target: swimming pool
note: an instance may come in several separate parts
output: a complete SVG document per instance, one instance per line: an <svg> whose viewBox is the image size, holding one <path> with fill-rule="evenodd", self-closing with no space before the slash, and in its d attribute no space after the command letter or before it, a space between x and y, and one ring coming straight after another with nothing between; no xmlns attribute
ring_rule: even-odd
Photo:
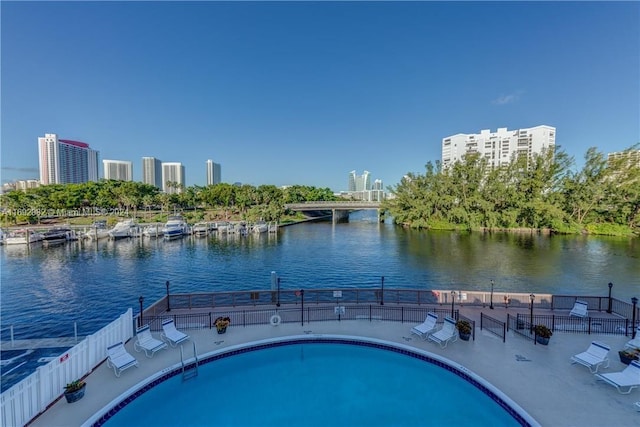
<svg viewBox="0 0 640 427"><path fill-rule="evenodd" d="M512 426L537 424L513 402L470 373L456 369L441 358L387 343L339 338L299 338L261 344L206 356L197 377L185 381L173 372L155 380L131 397L106 411L91 425L111 427L137 425L174 426L216 425L223 426L282 426L288 424L304 426L402 426L435 425Z"/></svg>

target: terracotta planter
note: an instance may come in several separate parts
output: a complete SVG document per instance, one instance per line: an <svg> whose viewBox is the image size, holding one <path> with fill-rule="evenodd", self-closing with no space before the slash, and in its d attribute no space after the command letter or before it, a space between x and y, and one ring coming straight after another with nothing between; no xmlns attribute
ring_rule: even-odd
<svg viewBox="0 0 640 427"><path fill-rule="evenodd" d="M64 395L68 403L72 403L76 401L81 399L84 395L86 387L86 382L81 388L75 391L69 392L65 392Z"/></svg>

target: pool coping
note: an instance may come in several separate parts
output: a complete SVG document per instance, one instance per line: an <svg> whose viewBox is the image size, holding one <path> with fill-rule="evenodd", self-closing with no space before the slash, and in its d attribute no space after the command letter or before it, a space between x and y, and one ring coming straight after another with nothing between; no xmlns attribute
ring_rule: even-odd
<svg viewBox="0 0 640 427"><path fill-rule="evenodd" d="M198 356L198 366L224 358L257 350L304 343L330 343L362 346L382 349L398 353L433 364L450 372L471 384L501 407L519 424L525 426L538 427L542 425L519 405L493 384L463 365L440 355L405 344L374 338L350 335L328 334L291 335L252 341L234 345L217 350L211 351ZM181 373L182 369L182 363L177 363L155 373L130 387L115 398L83 423L81 427L100 427L119 411L137 398L157 385ZM193 364L196 359L192 357L185 360L185 365Z"/></svg>

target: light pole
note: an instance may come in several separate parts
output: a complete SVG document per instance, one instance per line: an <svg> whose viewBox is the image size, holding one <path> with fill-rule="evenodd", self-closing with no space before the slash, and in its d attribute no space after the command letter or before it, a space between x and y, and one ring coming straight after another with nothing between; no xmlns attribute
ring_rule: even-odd
<svg viewBox="0 0 640 427"><path fill-rule="evenodd" d="M608 304L607 313L612 313L612 299L611 299L613 283L609 282L608 285L609 292L608 297Z"/></svg>
<svg viewBox="0 0 640 427"><path fill-rule="evenodd" d="M170 282L168 281L166 281L166 285L167 303L167 309L168 313L171 309L170 308L170 303L169 299L170 293L169 289L170 287Z"/></svg>
<svg viewBox="0 0 640 427"><path fill-rule="evenodd" d="M455 297L456 293L455 291L451 291L451 301L452 299L451 308L451 318L454 318L454 309Z"/></svg>
<svg viewBox="0 0 640 427"><path fill-rule="evenodd" d="M534 293L529 295L530 299L530 324L531 332L533 329L533 306L535 297Z"/></svg>
<svg viewBox="0 0 640 427"><path fill-rule="evenodd" d="M636 325L636 308L638 300L638 298L634 297L631 299L632 303L632 339L635 339L636 337L637 326Z"/></svg>
<svg viewBox="0 0 640 427"><path fill-rule="evenodd" d="M139 326L142 326L143 324L143 304L144 298L145 297L141 296L139 298L140 309L140 313Z"/></svg>
<svg viewBox="0 0 640 427"><path fill-rule="evenodd" d="M493 295L494 285L494 281L495 280L491 279L491 285L490 302L490 309L494 309L493 304Z"/></svg>
<svg viewBox="0 0 640 427"><path fill-rule="evenodd" d="M381 276L381 290L380 305L384 305L384 276Z"/></svg>
<svg viewBox="0 0 640 427"><path fill-rule="evenodd" d="M277 280L277 301L276 306L279 307L280 307L280 277L278 277Z"/></svg>

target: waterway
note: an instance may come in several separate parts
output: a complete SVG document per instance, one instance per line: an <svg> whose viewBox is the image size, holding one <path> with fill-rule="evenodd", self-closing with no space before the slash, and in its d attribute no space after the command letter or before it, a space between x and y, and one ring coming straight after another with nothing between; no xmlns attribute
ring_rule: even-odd
<svg viewBox="0 0 640 427"><path fill-rule="evenodd" d="M2 338L7 339L8 325L17 325L22 334L42 336L72 336L75 321L80 337L94 332L130 307L138 311L138 297L143 296L147 305L166 294L165 281L170 281L171 293L270 289L272 271L277 271L283 289L379 287L383 275L385 289L395 288L488 290L493 279L496 291L589 295L607 296L609 282L614 283L613 296L623 300L640 295L640 239L612 237L557 236L499 233L488 234L422 231L408 230L389 223L378 223L374 214L364 211L351 215L349 223L314 222L282 227L279 232L245 236L211 236L206 238L188 237L172 241L136 239L114 241L102 240L97 243L77 242L50 248L34 245L29 250L24 246L4 246L0 251L0 284Z"/></svg>

